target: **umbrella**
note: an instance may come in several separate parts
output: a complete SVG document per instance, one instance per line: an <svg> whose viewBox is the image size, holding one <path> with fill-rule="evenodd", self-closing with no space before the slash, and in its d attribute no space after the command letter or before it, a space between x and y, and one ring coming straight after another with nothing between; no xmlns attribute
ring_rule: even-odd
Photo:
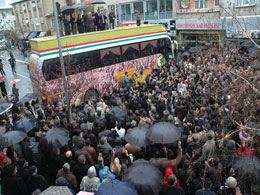
<svg viewBox="0 0 260 195"><path fill-rule="evenodd" d="M126 111L121 108L117 106L115 107L113 107L108 113L106 117L107 117L107 119L112 126L115 126L116 121L120 122L121 124L125 124L125 123L127 120L127 115Z"/></svg>
<svg viewBox="0 0 260 195"><path fill-rule="evenodd" d="M12 108L13 104L11 103L4 103L0 104L0 115L1 115L8 111Z"/></svg>
<svg viewBox="0 0 260 195"><path fill-rule="evenodd" d="M91 6L87 4L82 4L84 5L80 5L78 8L79 10L91 8Z"/></svg>
<svg viewBox="0 0 260 195"><path fill-rule="evenodd" d="M105 4L107 3L101 0L95 0L90 4Z"/></svg>
<svg viewBox="0 0 260 195"><path fill-rule="evenodd" d="M112 180L114 181L103 183L101 186L95 194L96 195L123 195L121 194L128 195L137 195L137 192L135 188L130 184L129 183L117 180Z"/></svg>
<svg viewBox="0 0 260 195"><path fill-rule="evenodd" d="M25 118L18 120L14 125L13 130L17 131L21 131L22 132L27 133L32 130L32 129L36 127L36 121L32 119L26 118Z"/></svg>
<svg viewBox="0 0 260 195"><path fill-rule="evenodd" d="M174 124L167 122L160 122L155 124L149 128L146 135L148 139L149 140L156 143L166 144L171 143L178 140L180 138L181 134L181 133L180 129L175 126Z"/></svg>
<svg viewBox="0 0 260 195"><path fill-rule="evenodd" d="M39 194L44 195L55 195L53 194L58 195L72 195L71 191L70 190L67 186L51 186Z"/></svg>
<svg viewBox="0 0 260 195"><path fill-rule="evenodd" d="M46 136L47 136L51 134L58 134L62 135L66 137L69 137L69 131L67 129L63 128L53 128L49 130L46 134Z"/></svg>
<svg viewBox="0 0 260 195"><path fill-rule="evenodd" d="M163 184L163 177L161 173L158 168L157 168L153 165L149 163L142 162L140 163L136 163L129 167L125 174L123 175L122 180L123 181L127 182L133 185L137 191L139 195L148 195L146 194L152 195L159 194L159 192Z"/></svg>
<svg viewBox="0 0 260 195"><path fill-rule="evenodd" d="M188 56L192 55L187 51L186 50L183 54L182 52L182 56L190 57Z"/></svg>
<svg viewBox="0 0 260 195"><path fill-rule="evenodd" d="M132 145L136 146L140 146L141 147L149 145L149 142L146 137L146 133L148 130L147 128L143 127L136 127L132 129L129 129L127 132L127 133L124 138L126 141Z"/></svg>
<svg viewBox="0 0 260 195"><path fill-rule="evenodd" d="M8 103L6 99L0 99L0 105L4 103Z"/></svg>
<svg viewBox="0 0 260 195"><path fill-rule="evenodd" d="M26 133L19 131L10 131L6 133L4 133L4 134L0 136L0 148L3 148L15 145L16 144L23 140L27 135Z"/></svg>
<svg viewBox="0 0 260 195"><path fill-rule="evenodd" d="M245 155L240 155L234 162L234 163L233 167L237 174L236 174L238 178L242 181L249 181L255 183L260 183L260 159L255 156Z"/></svg>
<svg viewBox="0 0 260 195"><path fill-rule="evenodd" d="M241 46L248 47L248 48L253 47L254 47L254 43L250 41L246 41L242 43Z"/></svg>
<svg viewBox="0 0 260 195"><path fill-rule="evenodd" d="M64 146L66 144L67 144L70 139L70 138L61 134L60 132L56 131L51 131L51 132L46 134L45 138L47 141L49 145L50 143L53 147L54 148L60 148Z"/></svg>
<svg viewBox="0 0 260 195"><path fill-rule="evenodd" d="M250 51L248 55L251 57L258 57L260 54L260 49L256 49L258 50L253 50L251 53Z"/></svg>
<svg viewBox="0 0 260 195"><path fill-rule="evenodd" d="M70 14L74 12L75 8L74 6L65 6L67 7L63 7L61 10L62 13L65 14Z"/></svg>
<svg viewBox="0 0 260 195"><path fill-rule="evenodd" d="M20 82L20 79L15 79L11 81L10 85L14 85L15 84L18 82Z"/></svg>
<svg viewBox="0 0 260 195"><path fill-rule="evenodd" d="M200 50L197 48L191 48L190 47L189 52L196 52Z"/></svg>
<svg viewBox="0 0 260 195"><path fill-rule="evenodd" d="M37 97L34 93L30 93L28 94L27 94L16 103L17 106L17 104L21 105L25 104L25 103L38 98Z"/></svg>

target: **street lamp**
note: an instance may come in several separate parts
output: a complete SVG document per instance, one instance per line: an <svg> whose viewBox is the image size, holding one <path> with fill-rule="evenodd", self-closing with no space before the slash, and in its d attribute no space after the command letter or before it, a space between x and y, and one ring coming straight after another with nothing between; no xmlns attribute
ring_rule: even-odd
<svg viewBox="0 0 260 195"><path fill-rule="evenodd" d="M64 62L62 51L61 45L60 34L58 17L56 4L56 0L52 0L54 11L54 15L56 28L57 38L59 50L60 61L62 73L63 82L65 94L66 101L67 107L68 116L69 120L69 124L70 124L72 119L71 118L71 111L69 98L68 94L68 90L66 80L66 75L65 71Z"/></svg>

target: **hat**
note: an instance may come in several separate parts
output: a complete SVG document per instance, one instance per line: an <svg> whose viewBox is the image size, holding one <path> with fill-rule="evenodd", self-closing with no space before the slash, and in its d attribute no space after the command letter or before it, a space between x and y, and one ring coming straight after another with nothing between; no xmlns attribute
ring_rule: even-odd
<svg viewBox="0 0 260 195"><path fill-rule="evenodd" d="M56 182L56 186L68 186L69 184L67 180L67 179L62 176L58 177L60 178L57 178Z"/></svg>
<svg viewBox="0 0 260 195"><path fill-rule="evenodd" d="M34 174L37 168L37 167L33 165L33 166L30 167L29 172L30 174Z"/></svg>
<svg viewBox="0 0 260 195"><path fill-rule="evenodd" d="M231 176L227 178L226 181L226 185L230 188L236 188L237 184L237 180L233 177L232 178Z"/></svg>
<svg viewBox="0 0 260 195"><path fill-rule="evenodd" d="M65 163L63 166L64 171L69 171L70 169L70 164L69 163Z"/></svg>
<svg viewBox="0 0 260 195"><path fill-rule="evenodd" d="M168 116L168 121L174 121L174 117L171 115Z"/></svg>

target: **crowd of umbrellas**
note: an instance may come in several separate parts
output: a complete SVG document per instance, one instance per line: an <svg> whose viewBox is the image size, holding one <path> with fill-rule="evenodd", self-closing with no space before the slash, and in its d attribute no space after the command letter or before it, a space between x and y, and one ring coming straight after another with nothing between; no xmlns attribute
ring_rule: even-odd
<svg viewBox="0 0 260 195"><path fill-rule="evenodd" d="M158 194L163 184L163 176L160 170L156 167L148 162L140 162L132 164L122 177L122 181L116 180L103 184L96 193L97 195L110 194L124 194L128 195L147 194ZM156 143L159 144L169 144L175 142L180 139L182 130L178 128L173 124L169 122L157 122L149 128L141 127L136 127L128 130L124 138L127 142L134 146L143 147ZM36 128L37 124L36 120L24 118L17 121L14 125L12 130L4 133L4 128L0 129L0 148L11 147L25 139L30 131ZM254 156L240 156L234 163L234 169L238 172L238 176L245 178L251 177L256 181L260 181L260 160ZM67 144L70 139L68 130L63 128L53 128L45 134L43 139L54 148L60 148ZM118 120L123 121L127 115L125 111L118 107L113 107L108 114L111 120ZM7 112L10 108L11 104L1 100L0 110L1 114ZM28 94L19 101L18 104L22 104L36 98L34 94ZM46 190L62 190L63 186L59 189L52 186Z"/></svg>

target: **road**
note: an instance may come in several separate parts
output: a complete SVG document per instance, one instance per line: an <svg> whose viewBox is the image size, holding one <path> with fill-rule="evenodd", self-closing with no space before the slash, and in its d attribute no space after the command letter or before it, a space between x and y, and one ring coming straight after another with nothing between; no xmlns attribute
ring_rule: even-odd
<svg viewBox="0 0 260 195"><path fill-rule="evenodd" d="M19 89L19 93L20 97L21 98L28 93L32 93L33 91L31 81L29 74L29 72L27 68L27 64L25 63L21 63L25 60L22 54L19 50L15 50L17 51L13 51L14 56L16 60L16 74L13 74L11 70L11 66L8 60L10 57L9 53L6 51L0 51L0 57L2 60L4 66L4 70L6 74L6 79L5 84L6 82L6 87L8 95L11 95L12 93L12 87L10 84L13 79L20 79L20 82L17 83L17 88Z"/></svg>

